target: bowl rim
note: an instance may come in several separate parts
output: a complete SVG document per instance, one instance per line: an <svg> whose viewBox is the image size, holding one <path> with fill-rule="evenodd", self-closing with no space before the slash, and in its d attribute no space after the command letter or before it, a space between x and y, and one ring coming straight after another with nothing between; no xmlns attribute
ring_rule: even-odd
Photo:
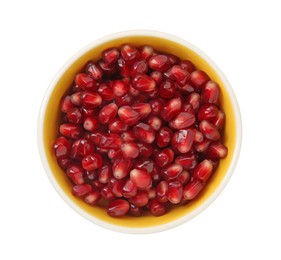
<svg viewBox="0 0 281 260"><path fill-rule="evenodd" d="M94 223L104 228L123 233L144 234L164 231L180 225L195 217L208 207L218 196L223 190L230 179L234 171L237 164L241 148L242 140L242 123L240 109L234 92L228 80L218 66L203 52L191 43L176 36L162 32L150 30L130 30L111 34L92 42L74 54L61 68L57 73L49 85L42 102L39 114L37 132L37 139L40 157L44 168L50 182L61 197L72 209L85 218ZM44 123L44 118L48 102L54 88L60 78L74 61L96 46L112 40L132 36L149 36L167 39L189 48L203 58L215 71L223 83L229 95L233 107L236 124L236 142L232 159L229 167L223 179L215 191L196 209L187 215L175 220L155 227L137 228L125 227L111 224L94 217L83 210L77 205L65 194L53 175L48 163L44 147L43 129Z"/></svg>

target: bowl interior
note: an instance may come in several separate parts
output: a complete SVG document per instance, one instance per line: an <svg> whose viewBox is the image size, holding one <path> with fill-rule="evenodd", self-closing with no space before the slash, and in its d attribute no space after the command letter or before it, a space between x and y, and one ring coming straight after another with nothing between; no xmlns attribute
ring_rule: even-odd
<svg viewBox="0 0 281 260"><path fill-rule="evenodd" d="M77 59L65 70L60 78L56 82L47 104L45 114L43 125L44 147L46 157L53 176L62 191L70 200L87 214L98 220L114 225L132 228L145 228L158 226L172 222L192 213L210 197L216 190L224 179L233 158L237 137L235 116L233 106L229 95L222 81L219 77L214 69L201 57L196 53L187 47L177 43L160 37L148 36L131 36L129 37L122 37L102 43L88 51ZM92 60L96 60L100 58L100 54L104 49L115 46L120 46L125 43L130 43L136 46L148 44L153 46L157 50L173 54L183 59L188 59L192 61L198 69L204 70L208 74L212 80L218 82L221 88L221 92L220 103L226 114L226 122L224 138L225 145L228 147L228 157L220 161L220 165L206 187L196 199L190 203L184 206L177 206L165 215L158 217L147 215L139 218L127 216L120 219L109 217L104 209L97 206L93 207L88 205L81 200L73 196L71 192L71 184L65 174L60 168L52 151L52 145L58 134L58 125L61 114L59 110L59 106L60 100L75 78L75 74L81 70L87 61Z"/></svg>

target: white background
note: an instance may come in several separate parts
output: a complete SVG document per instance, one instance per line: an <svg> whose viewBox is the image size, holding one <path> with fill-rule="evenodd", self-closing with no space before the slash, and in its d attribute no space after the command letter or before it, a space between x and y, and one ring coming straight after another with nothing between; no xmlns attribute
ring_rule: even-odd
<svg viewBox="0 0 281 260"><path fill-rule="evenodd" d="M81 1L2 1L0 3L0 123L1 150L0 179L0 259L148 259L257 259L281 259L281 212L280 128L281 100L281 48L280 31L281 19L279 1L158 1ZM116 233L99 227L85 220L64 203L48 181L39 158L36 137L37 119L41 102L50 81L65 61L81 48L92 41L111 33L129 29L151 29L170 33L189 41L209 55L221 68L232 85L240 105L243 122L243 144L240 159L232 179L219 197L208 209L191 221L169 231L148 235L132 235Z"/></svg>

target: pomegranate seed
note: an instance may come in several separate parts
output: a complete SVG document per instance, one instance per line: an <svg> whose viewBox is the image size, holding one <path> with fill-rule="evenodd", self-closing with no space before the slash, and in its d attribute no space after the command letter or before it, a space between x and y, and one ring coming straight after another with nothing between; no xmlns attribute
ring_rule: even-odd
<svg viewBox="0 0 281 260"><path fill-rule="evenodd" d="M111 65L117 62L118 59L120 54L119 53L118 49L114 48L109 48L111 49L106 49L106 50L102 52L102 59L104 60L105 64L110 65Z"/></svg>
<svg viewBox="0 0 281 260"><path fill-rule="evenodd" d="M65 113L69 111L70 109L74 108L74 106L72 102L71 103L71 98L70 96L66 96L62 98L60 103L60 107L61 111Z"/></svg>
<svg viewBox="0 0 281 260"><path fill-rule="evenodd" d="M99 113L99 120L101 124L107 124L109 123L116 117L118 108L116 104L112 103L110 103L102 108Z"/></svg>
<svg viewBox="0 0 281 260"><path fill-rule="evenodd" d="M129 87L129 95L131 95L133 97L137 97L139 95L139 91L137 90L130 84Z"/></svg>
<svg viewBox="0 0 281 260"><path fill-rule="evenodd" d="M162 126L162 122L160 118L156 116L150 116L147 120L148 125L155 131L159 131Z"/></svg>
<svg viewBox="0 0 281 260"><path fill-rule="evenodd" d="M177 156L176 160L175 158L175 163L180 165L186 170L190 170L194 169L197 165L197 158L195 154L191 152L187 153L186 154Z"/></svg>
<svg viewBox="0 0 281 260"><path fill-rule="evenodd" d="M83 176L84 172L83 168L77 165L72 165L68 167L66 173L70 179L71 179L73 183L77 185L85 183L84 182L84 180Z"/></svg>
<svg viewBox="0 0 281 260"><path fill-rule="evenodd" d="M187 184L189 181L191 177L189 172L185 170L183 170L181 174L175 179L180 182L183 186Z"/></svg>
<svg viewBox="0 0 281 260"><path fill-rule="evenodd" d="M128 214L135 217L139 217L141 214L142 213L141 208L136 206L132 204L130 204L130 208Z"/></svg>
<svg viewBox="0 0 281 260"><path fill-rule="evenodd" d="M182 198L183 192L183 188L181 182L177 181L173 181L169 183L168 188L168 199L172 204L176 204L180 203L180 202Z"/></svg>
<svg viewBox="0 0 281 260"><path fill-rule="evenodd" d="M212 123L216 126L218 130L222 130L224 126L225 122L225 114L224 112L220 110L217 115L212 121Z"/></svg>
<svg viewBox="0 0 281 260"><path fill-rule="evenodd" d="M151 189L147 190L148 199L150 200L155 198L156 196L156 189L154 188L149 188Z"/></svg>
<svg viewBox="0 0 281 260"><path fill-rule="evenodd" d="M121 137L119 135L115 134L105 134L103 135L102 135L99 143L99 147L105 149L117 149L121 147L122 141Z"/></svg>
<svg viewBox="0 0 281 260"><path fill-rule="evenodd" d="M102 71L98 64L94 63L92 63L92 62L88 64L86 68L86 72L91 75L91 76L94 80L98 80L102 78Z"/></svg>
<svg viewBox="0 0 281 260"><path fill-rule="evenodd" d="M76 85L83 90L88 90L95 91L96 89L96 83L94 79L89 75L84 73L79 73L81 74L77 74L75 80Z"/></svg>
<svg viewBox="0 0 281 260"><path fill-rule="evenodd" d="M81 106L82 104L81 96L81 92L77 92L73 94L70 96L70 99L72 103L73 104L77 106Z"/></svg>
<svg viewBox="0 0 281 260"><path fill-rule="evenodd" d="M156 84L154 80L150 77L145 74L141 73L137 73L133 79L132 84L134 88L140 91L145 92L150 92L154 90L156 86Z"/></svg>
<svg viewBox="0 0 281 260"><path fill-rule="evenodd" d="M99 88L98 89L98 93L102 98L102 100L107 101L113 100L115 97L115 95L112 89L113 88L111 88L106 84L100 84Z"/></svg>
<svg viewBox="0 0 281 260"><path fill-rule="evenodd" d="M207 149L209 146L211 142L212 141L206 140L208 139L204 139L202 142L198 143L197 142L194 146L195 151L199 152L200 153L204 153Z"/></svg>
<svg viewBox="0 0 281 260"><path fill-rule="evenodd" d="M61 169L62 168L64 170L65 170L71 165L72 161L70 158L57 158L57 161Z"/></svg>
<svg viewBox="0 0 281 260"><path fill-rule="evenodd" d="M150 175L154 170L154 166L155 166L154 162L150 159L146 158L141 158L139 159L135 162L134 167L137 169L144 170L148 172Z"/></svg>
<svg viewBox="0 0 281 260"><path fill-rule="evenodd" d="M129 106L123 106L119 108L118 113L119 116L121 120L122 121L129 126L135 125L141 118L141 116L138 112L134 110Z"/></svg>
<svg viewBox="0 0 281 260"><path fill-rule="evenodd" d="M147 73L148 69L148 65L146 61L144 60L139 60L141 61L136 61L132 66L131 71L131 75L134 76L138 73L143 73L143 74Z"/></svg>
<svg viewBox="0 0 281 260"><path fill-rule="evenodd" d="M162 181L157 185L156 190L156 196L159 202L160 202L164 203L168 201L168 182L164 181Z"/></svg>
<svg viewBox="0 0 281 260"><path fill-rule="evenodd" d="M112 87L113 93L114 91L115 96L119 97L123 96L127 93L129 89L127 84L124 81L120 80L115 80L113 83Z"/></svg>
<svg viewBox="0 0 281 260"><path fill-rule="evenodd" d="M69 123L78 124L80 124L82 121L82 114L80 109L78 108L72 108L67 111L66 117Z"/></svg>
<svg viewBox="0 0 281 260"><path fill-rule="evenodd" d="M131 198L135 196L136 196L137 192L137 186L129 179L124 186L122 191L122 195L126 198Z"/></svg>
<svg viewBox="0 0 281 260"><path fill-rule="evenodd" d="M225 158L227 155L228 151L227 147L226 147L222 144L218 142L214 142L210 144L206 151L207 156L208 156L213 159L221 158Z"/></svg>
<svg viewBox="0 0 281 260"><path fill-rule="evenodd" d="M121 47L121 55L125 62L129 64L133 64L139 57L140 55L137 49L134 47L128 44L126 44Z"/></svg>
<svg viewBox="0 0 281 260"><path fill-rule="evenodd" d="M218 115L219 110L218 109L215 105L203 105L199 110L197 115L200 122L201 121L206 120L211 121L216 119Z"/></svg>
<svg viewBox="0 0 281 260"><path fill-rule="evenodd" d="M121 146L121 150L124 158L137 158L139 156L139 152L138 145L133 142L126 142L128 143L123 143Z"/></svg>
<svg viewBox="0 0 281 260"><path fill-rule="evenodd" d="M108 150L107 154L109 159L111 159L113 161L121 156L121 150L109 149L111 150Z"/></svg>
<svg viewBox="0 0 281 260"><path fill-rule="evenodd" d="M152 110L150 104L148 103L137 103L132 106L132 109L138 112L141 117L141 118L145 118L146 117L150 114Z"/></svg>
<svg viewBox="0 0 281 260"><path fill-rule="evenodd" d="M152 143L155 139L155 134L151 127L148 125L143 123L139 123L133 127L134 134L137 139L146 143Z"/></svg>
<svg viewBox="0 0 281 260"><path fill-rule="evenodd" d="M169 126L175 129L183 129L188 127L194 124L195 122L195 116L193 114L186 112L181 112L170 122Z"/></svg>
<svg viewBox="0 0 281 260"><path fill-rule="evenodd" d="M126 177L129 173L131 169L132 165L132 161L130 159L120 158L118 161L118 159L114 162L112 166L112 170L113 174L116 179L122 179Z"/></svg>
<svg viewBox="0 0 281 260"><path fill-rule="evenodd" d="M134 141L136 139L132 130L128 130L130 131L126 131L121 134L121 137L124 143L125 142Z"/></svg>
<svg viewBox="0 0 281 260"><path fill-rule="evenodd" d="M192 146L194 139L194 131L190 130L192 129L187 129L185 130L181 130L178 132L174 133L172 140L172 144L175 149L181 153L185 153L189 152Z"/></svg>
<svg viewBox="0 0 281 260"><path fill-rule="evenodd" d="M173 132L171 131L172 130L166 127L162 127L157 134L156 139L157 145L160 147L165 147L169 145L172 139Z"/></svg>
<svg viewBox="0 0 281 260"><path fill-rule="evenodd" d="M160 86L159 93L162 98L172 98L174 96L176 89L175 84L170 80L165 80Z"/></svg>
<svg viewBox="0 0 281 260"><path fill-rule="evenodd" d="M92 182L98 179L98 171L94 170L95 171L86 171L86 173L84 177L85 178L85 182L94 183ZM97 186L93 186L94 188L98 188ZM102 184L98 181L98 182L100 185Z"/></svg>
<svg viewBox="0 0 281 260"><path fill-rule="evenodd" d="M141 156L146 157L150 157L152 155L153 151L152 146L148 144L144 143L137 143L139 150L140 157Z"/></svg>
<svg viewBox="0 0 281 260"><path fill-rule="evenodd" d="M90 141L96 145L99 145L102 135L103 134L99 131L94 131L96 132L88 133L84 136L85 138L86 139Z"/></svg>
<svg viewBox="0 0 281 260"><path fill-rule="evenodd" d="M79 158L87 155L93 152L94 147L93 147L92 143L88 140L84 138L82 138L77 140L73 143L71 152L70 157L73 158Z"/></svg>
<svg viewBox="0 0 281 260"><path fill-rule="evenodd" d="M194 141L195 143L199 143L203 142L204 138L203 134L198 130L195 128L191 129L194 131Z"/></svg>
<svg viewBox="0 0 281 260"><path fill-rule="evenodd" d="M123 189L126 182L125 180L118 180L114 178L112 178L109 183L108 185L112 192L114 196L118 197L122 197L123 195Z"/></svg>
<svg viewBox="0 0 281 260"><path fill-rule="evenodd" d="M192 107L195 112L197 112L200 106L201 98L199 94L197 93L192 93L187 97L186 102L190 104L191 104Z"/></svg>
<svg viewBox="0 0 281 260"><path fill-rule="evenodd" d="M108 215L112 216L113 217L118 217L123 216L127 214L130 208L130 207L129 203L125 200L121 199L117 199L115 200L110 202L108 206L107 211Z"/></svg>
<svg viewBox="0 0 281 260"><path fill-rule="evenodd" d="M81 127L73 124L63 124L61 125L60 126L60 133L65 136L71 138L76 139L80 137L82 133L82 131Z"/></svg>
<svg viewBox="0 0 281 260"><path fill-rule="evenodd" d="M183 199L187 200L191 200L195 198L203 188L205 186L202 183L194 179L188 184L187 185L183 190Z"/></svg>
<svg viewBox="0 0 281 260"><path fill-rule="evenodd" d="M191 82L194 86L199 88L200 87L201 87L206 84L209 79L208 75L204 72L200 70L196 70L194 71L190 74L190 78Z"/></svg>
<svg viewBox="0 0 281 260"><path fill-rule="evenodd" d="M154 52L154 50L151 46L147 45L145 47L144 45L141 49L140 47L140 58L141 60L145 60L148 61L152 56Z"/></svg>
<svg viewBox="0 0 281 260"><path fill-rule="evenodd" d="M162 169L161 173L163 177L166 181L174 180L180 175L183 170L183 167L181 165L177 164L173 164L169 165Z"/></svg>
<svg viewBox="0 0 281 260"><path fill-rule="evenodd" d="M133 169L130 173L130 178L135 185L140 189L146 189L150 188L152 184L152 180L150 174L146 171L138 169Z"/></svg>
<svg viewBox="0 0 281 260"><path fill-rule="evenodd" d="M220 91L219 87L217 83L213 81L208 81L205 85L202 90L201 97L202 102L205 103L214 103L214 104L218 103L218 100Z"/></svg>
<svg viewBox="0 0 281 260"><path fill-rule="evenodd" d="M180 60L177 56L170 54L168 56L169 61L171 65L175 65L179 63Z"/></svg>
<svg viewBox="0 0 281 260"><path fill-rule="evenodd" d="M105 184L109 182L109 181L112 177L112 173L111 166L109 163L104 163L98 170L99 177L99 181L102 183L106 183Z"/></svg>
<svg viewBox="0 0 281 260"><path fill-rule="evenodd" d="M105 200L109 200L110 201L115 199L115 196L109 187L110 186L105 185L107 186L104 186L101 190L101 195Z"/></svg>
<svg viewBox="0 0 281 260"><path fill-rule="evenodd" d="M125 62L126 61L122 58L119 58L118 60L118 64L119 72L122 77L129 77L131 73L131 66Z"/></svg>
<svg viewBox="0 0 281 260"><path fill-rule="evenodd" d="M95 153L91 153L93 154L87 155L82 159L82 166L85 170L90 171L97 169L101 167L103 160L102 162L102 158L99 154Z"/></svg>
<svg viewBox="0 0 281 260"><path fill-rule="evenodd" d="M176 82L182 86L183 86L187 83L188 83L190 79L190 75L188 71L184 70L181 66L177 65L174 65L171 69L164 73L165 76L176 81Z"/></svg>
<svg viewBox="0 0 281 260"><path fill-rule="evenodd" d="M220 134L216 127L211 123L206 120L204 120L199 124L199 128L201 132L207 139L215 141L219 139L220 139Z"/></svg>
<svg viewBox="0 0 281 260"><path fill-rule="evenodd" d="M174 99L170 99L163 108L161 112L161 116L165 121L169 121L173 119L180 111L181 109L182 103L180 98L172 98Z"/></svg>
<svg viewBox="0 0 281 260"><path fill-rule="evenodd" d="M150 75L150 76L156 83L156 85L159 85L163 82L164 78L162 73L158 71L153 71Z"/></svg>
<svg viewBox="0 0 281 260"><path fill-rule="evenodd" d="M180 62L180 65L182 68L190 73L193 73L191 72L195 71L195 67L191 61L187 60L184 60Z"/></svg>
<svg viewBox="0 0 281 260"><path fill-rule="evenodd" d="M148 202L149 201L148 194L145 192L138 192L134 197L130 199L130 202L134 205L140 207L141 207L145 206Z"/></svg>
<svg viewBox="0 0 281 260"><path fill-rule="evenodd" d="M171 148L166 148L161 151L157 153L156 153L155 157L155 161L156 163L159 167L163 167L169 164L173 161L174 157L174 153Z"/></svg>
<svg viewBox="0 0 281 260"><path fill-rule="evenodd" d="M208 180L212 173L213 169L213 163L209 160L204 159L195 169L193 175L194 178L204 183L205 182Z"/></svg>
<svg viewBox="0 0 281 260"><path fill-rule="evenodd" d="M166 209L164 204L160 202L156 199L154 199L150 201L148 205L148 208L152 215L153 214L155 216L160 216L166 213Z"/></svg>
<svg viewBox="0 0 281 260"><path fill-rule="evenodd" d="M87 109L82 107L82 116L83 118L92 117L96 117L97 115L97 110L95 109Z"/></svg>
<svg viewBox="0 0 281 260"><path fill-rule="evenodd" d="M92 191L92 186L88 184L82 184L78 185L74 185L72 189L72 192L74 196L76 196L81 197L86 195L90 192Z"/></svg>
<svg viewBox="0 0 281 260"><path fill-rule="evenodd" d="M121 106L131 105L133 101L133 97L128 94L125 95L121 97L116 97L115 102L119 108Z"/></svg>
<svg viewBox="0 0 281 260"><path fill-rule="evenodd" d="M161 72L166 70L170 67L170 63L169 58L165 55L154 55L149 59L148 64L152 70L158 71L162 71Z"/></svg>
<svg viewBox="0 0 281 260"><path fill-rule="evenodd" d="M102 70L103 74L105 74L107 76L111 76L115 74L116 72L116 68L115 64L106 64L104 60L100 60L99 59L98 64Z"/></svg>
<svg viewBox="0 0 281 260"><path fill-rule="evenodd" d="M88 117L84 120L83 127L84 129L88 131L92 131L91 132L98 129L100 125L98 120L94 117Z"/></svg>
<svg viewBox="0 0 281 260"><path fill-rule="evenodd" d="M99 202L100 197L100 193L97 191L95 190L89 193L84 197L84 201L88 204L91 205L93 205L97 204L98 200Z"/></svg>
<svg viewBox="0 0 281 260"><path fill-rule="evenodd" d="M161 100L159 99L154 99L149 102L151 106L153 116L154 115L160 115L161 112L163 108L163 104Z"/></svg>
<svg viewBox="0 0 281 260"><path fill-rule="evenodd" d="M92 183L93 188L99 191L101 191L105 186L105 184L101 183L97 180L94 180Z"/></svg>
<svg viewBox="0 0 281 260"><path fill-rule="evenodd" d="M111 133L120 134L124 132L125 131L127 131L128 127L126 124L118 119L115 119L109 123L108 127Z"/></svg>
<svg viewBox="0 0 281 260"><path fill-rule="evenodd" d="M60 136L62 137L57 138L53 146L55 153L56 158L63 158L69 155L71 144L68 139L64 138L66 137Z"/></svg>
<svg viewBox="0 0 281 260"><path fill-rule="evenodd" d="M102 99L100 95L96 93L92 92L85 92L81 94L81 101L83 105L87 108L93 108L97 107L102 103Z"/></svg>

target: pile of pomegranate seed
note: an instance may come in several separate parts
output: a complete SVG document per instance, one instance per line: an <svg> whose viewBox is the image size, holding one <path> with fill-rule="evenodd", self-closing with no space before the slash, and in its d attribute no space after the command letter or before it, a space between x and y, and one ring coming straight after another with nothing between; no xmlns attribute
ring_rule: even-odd
<svg viewBox="0 0 281 260"><path fill-rule="evenodd" d="M94 62L89 62L81 73L77 74L73 85L61 101L60 108L63 113L59 130L60 134L53 146L58 163L73 183L72 191L74 196L81 197L87 204L94 205L98 203L105 206L109 215L115 217L126 215L139 216L147 211L156 216L164 215L175 204L184 205L195 198L204 187L218 165L220 159L226 157L227 149L222 142L225 115L219 106L220 89L217 83L211 80L205 72L196 69L190 60L181 60L176 56L155 51L150 45L139 48L126 44L119 49L113 48L103 51L101 60Z"/></svg>

